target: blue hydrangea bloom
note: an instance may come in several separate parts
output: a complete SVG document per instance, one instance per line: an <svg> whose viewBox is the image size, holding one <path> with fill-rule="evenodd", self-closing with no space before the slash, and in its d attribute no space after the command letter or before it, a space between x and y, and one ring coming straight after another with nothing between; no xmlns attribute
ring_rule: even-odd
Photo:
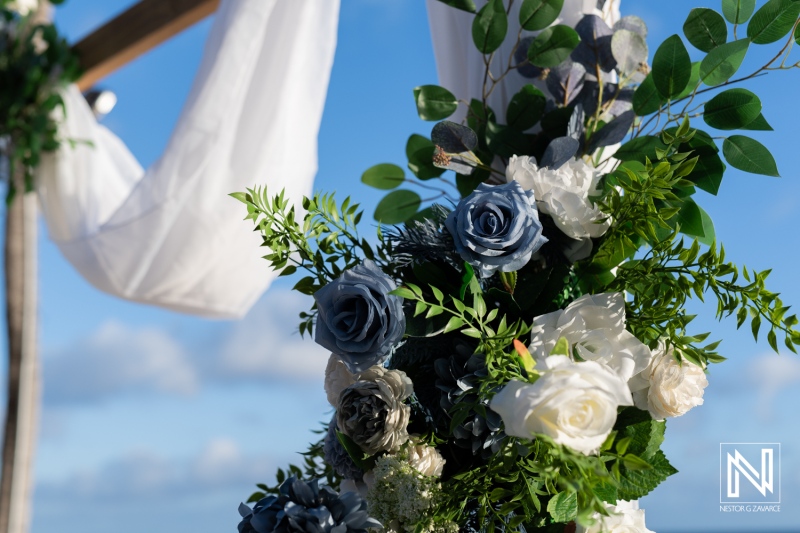
<svg viewBox="0 0 800 533"><path fill-rule="evenodd" d="M396 288L395 282L387 276L371 261L366 262L346 271L337 279L318 290L314 295L319 312L315 332L315 341L341 358L352 374L362 372L374 365L383 363L389 356L393 347L401 340L405 331L405 318L402 307L402 298L387 294Z"/></svg>
<svg viewBox="0 0 800 533"><path fill-rule="evenodd" d="M542 234L543 229L531 190L526 192L516 181L495 186L480 184L475 191L461 201L445 220L445 226L453 237L456 250L463 259L472 266L481 277L490 277L495 271L510 272L521 269L547 240Z"/></svg>
<svg viewBox="0 0 800 533"><path fill-rule="evenodd" d="M357 493L347 492L340 495L328 487L319 487L317 481L305 482L290 476L281 486L279 496L272 495L259 500L252 509L243 503L239 508L242 519L238 526L239 533L367 533L367 528L382 528L381 524L368 516L366 501Z"/></svg>

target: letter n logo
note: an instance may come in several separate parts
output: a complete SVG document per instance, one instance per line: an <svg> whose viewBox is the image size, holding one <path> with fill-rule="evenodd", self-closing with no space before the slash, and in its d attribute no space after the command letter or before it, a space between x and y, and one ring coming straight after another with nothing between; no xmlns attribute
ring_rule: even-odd
<svg viewBox="0 0 800 533"><path fill-rule="evenodd" d="M721 443L720 448L720 475L721 503L780 503L780 443Z"/></svg>

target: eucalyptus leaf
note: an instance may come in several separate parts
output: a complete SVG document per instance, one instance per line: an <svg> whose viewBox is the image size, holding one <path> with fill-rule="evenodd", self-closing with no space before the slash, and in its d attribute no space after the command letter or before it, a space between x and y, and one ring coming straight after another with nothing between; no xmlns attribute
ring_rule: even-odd
<svg viewBox="0 0 800 533"><path fill-rule="evenodd" d="M502 0L490 0L487 4L483 6L473 20L472 27L472 34L473 40L478 50L484 54L490 54L499 48L506 36L508 28L508 21L505 7Z"/></svg>
<svg viewBox="0 0 800 533"><path fill-rule="evenodd" d="M753 13L756 4L756 0L722 0L722 11L726 19L733 24L742 24L746 22Z"/></svg>
<svg viewBox="0 0 800 533"><path fill-rule="evenodd" d="M754 14L747 27L747 35L754 44L767 44L778 41L785 36L792 30L800 12L800 3L796 0L770 0Z"/></svg>
<svg viewBox="0 0 800 533"><path fill-rule="evenodd" d="M647 24L640 17L633 15L629 15L619 19L611 29L615 32L621 30L627 30L636 32L642 37L646 39L648 32Z"/></svg>
<svg viewBox="0 0 800 533"><path fill-rule="evenodd" d="M469 175L474 171L477 164L473 157L470 157L471 152L465 152L461 154L448 154L441 150L442 149L437 146L434 157L434 163L437 168L452 170L458 174Z"/></svg>
<svg viewBox="0 0 800 533"><path fill-rule="evenodd" d="M405 181L405 175L403 169L396 165L385 163L372 166L363 173L361 179L362 183L378 189L388 190L396 188Z"/></svg>
<svg viewBox="0 0 800 533"><path fill-rule="evenodd" d="M520 24L525 30L532 31L536 31L541 30L549 26L557 19L563 8L564 0L523 0L519 12L519 18Z"/></svg>
<svg viewBox="0 0 800 533"><path fill-rule="evenodd" d="M546 80L547 87L557 104L564 106L569 105L580 93L583 88L586 72L585 67L581 64L567 60L552 69L551 70Z"/></svg>
<svg viewBox="0 0 800 533"><path fill-rule="evenodd" d="M717 86L727 81L734 75L741 65L748 50L750 43L749 39L740 39L719 46L715 48L701 61L700 68L700 78L707 86Z"/></svg>
<svg viewBox="0 0 800 533"><path fill-rule="evenodd" d="M527 52L534 39L531 35L522 39L516 49L514 57L517 67L517 71L522 77L530 79L538 78L542 76L543 70L529 62L527 56Z"/></svg>
<svg viewBox="0 0 800 533"><path fill-rule="evenodd" d="M430 121L441 120L450 116L456 111L458 104L456 97L449 91L442 87L434 85L425 85L414 88L414 95L419 117L423 120Z"/></svg>
<svg viewBox="0 0 800 533"><path fill-rule="evenodd" d="M593 72L599 66L603 71L610 72L617 66L611 48L612 30L602 18L592 14L584 16L574 28L580 39L580 43L572 54L572 60L584 65L588 71Z"/></svg>
<svg viewBox="0 0 800 533"><path fill-rule="evenodd" d="M556 66L568 58L580 41L579 37L575 30L563 25L556 25L543 30L532 42L528 50L528 58L531 64L544 68L551 68Z"/></svg>
<svg viewBox="0 0 800 533"><path fill-rule="evenodd" d="M635 73L640 71L641 67L646 64L648 56L648 48L645 39L639 34L629 30L618 30L613 35L611 41L611 48L612 54L617 63L617 67L621 74L627 77L632 77Z"/></svg>
<svg viewBox="0 0 800 533"><path fill-rule="evenodd" d="M551 141L544 153L540 162L540 166L552 169L557 169L574 157L580 147L580 143L576 140L570 137L560 137Z"/></svg>
<svg viewBox="0 0 800 533"><path fill-rule="evenodd" d="M628 133L633 125L635 117L635 112L631 110L624 113L617 117L594 133L590 138L587 149L587 153L593 153L598 148L615 144L621 142Z"/></svg>
<svg viewBox="0 0 800 533"><path fill-rule="evenodd" d="M712 9L704 8L696 8L691 10L683 26L684 33L690 43L698 49L706 53L727 41L728 31L726 22L720 14Z"/></svg>
<svg viewBox="0 0 800 533"><path fill-rule="evenodd" d="M514 95L509 103L506 115L506 119L507 125L520 131L526 130L537 124L543 115L547 99L543 92L531 84L526 84L518 93Z"/></svg>
<svg viewBox="0 0 800 533"><path fill-rule="evenodd" d="M575 107L570 117L567 130L567 136L579 141L583 136L585 128L585 120L586 114L582 104L578 103Z"/></svg>
<svg viewBox="0 0 800 533"><path fill-rule="evenodd" d="M688 53L679 35L672 35L660 45L653 58L652 75L656 88L663 97L670 98L679 94L686 88L690 80L692 64Z"/></svg>
<svg viewBox="0 0 800 533"><path fill-rule="evenodd" d="M752 173L776 177L780 177L774 158L766 147L754 139L740 135L734 135L725 139L723 143L723 154L727 162L732 166L737 169Z"/></svg>
<svg viewBox="0 0 800 533"><path fill-rule="evenodd" d="M478 140L477 136L473 130L466 126L449 121L442 121L434 126L431 133L431 139L434 144L441 147L446 152L452 154L458 154L464 152L468 152L474 149L478 146Z"/></svg>
<svg viewBox="0 0 800 533"><path fill-rule="evenodd" d="M390 225L402 223L414 216L418 209L421 203L421 197L415 192L408 190L401 189L390 193L379 202L375 210L374 219L382 224Z"/></svg>
<svg viewBox="0 0 800 533"><path fill-rule="evenodd" d="M718 94L705 104L703 115L704 121L711 127L722 130L731 130L741 128L753 122L761 113L762 105L760 99L749 90L741 88L733 88Z"/></svg>

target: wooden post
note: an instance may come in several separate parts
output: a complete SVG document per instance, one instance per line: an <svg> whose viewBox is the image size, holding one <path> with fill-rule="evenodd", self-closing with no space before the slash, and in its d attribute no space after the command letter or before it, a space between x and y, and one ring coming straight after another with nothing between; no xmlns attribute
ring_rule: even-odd
<svg viewBox="0 0 800 533"><path fill-rule="evenodd" d="M8 352L7 404L2 450L2 473L0 477L0 533L28 533L30 525L30 514L33 485L33 465L40 398L40 384L37 344L37 199L34 193L20 192L7 209L4 253ZM25 191L21 174L16 172L17 191Z"/></svg>

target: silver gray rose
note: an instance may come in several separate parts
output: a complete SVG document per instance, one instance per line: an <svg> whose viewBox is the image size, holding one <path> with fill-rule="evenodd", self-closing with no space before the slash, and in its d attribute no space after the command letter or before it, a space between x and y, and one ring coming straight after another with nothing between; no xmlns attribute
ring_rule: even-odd
<svg viewBox="0 0 800 533"><path fill-rule="evenodd" d="M361 372L386 360L392 349L402 338L405 331L405 318L402 307L402 298L387 294L396 288L396 284L371 261L366 261L362 264L344 272L340 277L317 291L314 295L319 313L316 325L315 341L340 357L352 373Z"/></svg>
<svg viewBox="0 0 800 533"><path fill-rule="evenodd" d="M413 393L413 385L405 373L399 370L388 370L378 365L360 374L357 381L341 393L336 415L336 419L339 430L349 437L367 454L374 455L380 452L396 452L409 438L407 427L410 416L410 407L402 402Z"/></svg>
<svg viewBox="0 0 800 533"><path fill-rule="evenodd" d="M490 277L495 271L510 272L521 269L547 240L542 234L543 229L534 200L533 193L524 191L516 181L502 185L492 186L481 183L474 192L461 201L445 220L445 225L453 237L456 250L463 259L472 266L481 277Z"/></svg>

